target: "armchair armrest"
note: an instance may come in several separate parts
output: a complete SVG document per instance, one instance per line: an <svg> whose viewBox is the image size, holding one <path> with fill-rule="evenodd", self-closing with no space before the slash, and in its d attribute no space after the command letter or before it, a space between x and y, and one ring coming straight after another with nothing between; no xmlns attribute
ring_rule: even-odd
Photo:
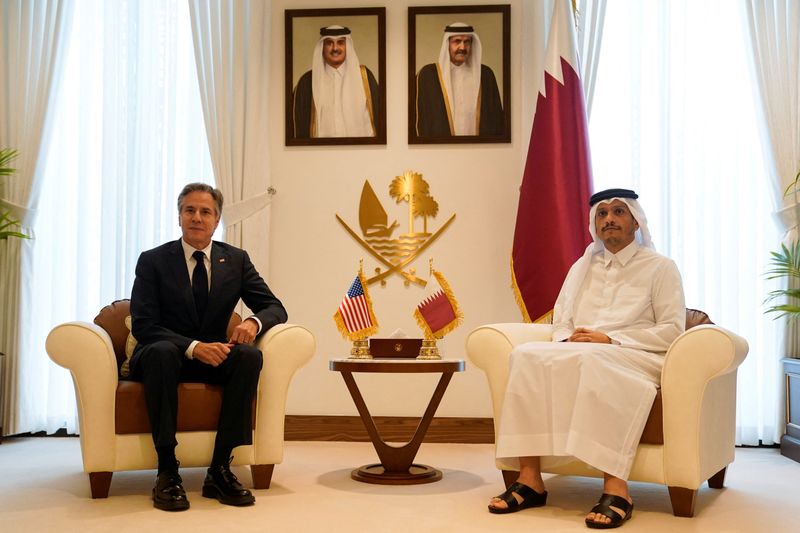
<svg viewBox="0 0 800 533"><path fill-rule="evenodd" d="M79 427L84 468L85 472L112 471L115 457L114 440L115 393L118 383L118 369L111 340L107 332L97 325L84 322L70 322L54 327L46 339L46 350L52 361L70 371L75 388L79 418Z"/></svg>
<svg viewBox="0 0 800 533"><path fill-rule="evenodd" d="M675 340L666 353L661 381L663 412L665 479L667 485L694 488L734 460L736 372L748 353L748 342L737 334L715 325L702 325L687 331Z"/></svg>
<svg viewBox="0 0 800 533"><path fill-rule="evenodd" d="M507 382L510 353L514 347L525 342L542 341L551 341L552 325L548 324L513 323L499 323L482 326L472 331L466 341L466 350L469 358L475 365L486 373L492 399L494 420L499 422ZM495 423L495 437L499 424Z"/></svg>
<svg viewBox="0 0 800 533"><path fill-rule="evenodd" d="M256 345L263 353L263 365L258 388L257 408L254 441L255 464L276 464L281 462L283 457L284 427L286 401L290 383L295 372L309 361L314 354L316 345L313 334L302 326L290 324L281 324L271 328L259 340Z"/></svg>

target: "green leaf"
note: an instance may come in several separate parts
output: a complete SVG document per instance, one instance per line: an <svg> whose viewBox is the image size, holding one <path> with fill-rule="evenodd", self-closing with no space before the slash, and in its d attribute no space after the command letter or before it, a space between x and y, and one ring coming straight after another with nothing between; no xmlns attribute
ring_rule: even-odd
<svg viewBox="0 0 800 533"><path fill-rule="evenodd" d="M0 176L6 176L11 175L16 172L16 168L9 167L8 164L15 159L19 155L17 150L9 148L0 149Z"/></svg>
<svg viewBox="0 0 800 533"><path fill-rule="evenodd" d="M772 291L768 293L767 298L763 301L766 303L780 297L792 298L800 300L800 289L778 289Z"/></svg>
<svg viewBox="0 0 800 533"><path fill-rule="evenodd" d="M790 320L800 319L800 288L792 287L800 282L800 241L796 240L789 245L781 244L780 250L770 252L770 259L765 277L769 280L786 278L788 287L770 291L765 299L764 304L780 299L786 303L769 306L764 313L779 313L775 319L785 317ZM793 185L797 188L800 177L800 171Z"/></svg>
<svg viewBox="0 0 800 533"><path fill-rule="evenodd" d="M800 170L799 170L794 180L788 185L783 194L784 197L788 196L792 193L797 193L800 185Z"/></svg>
<svg viewBox="0 0 800 533"><path fill-rule="evenodd" d="M11 216L11 211L0 212L0 240L5 240L12 237L29 239L31 237L21 232L8 229L20 226L20 222ZM19 154L17 150L10 148L4 148L0 150L0 176L9 176L14 174L17 169L9 166L12 161L17 158Z"/></svg>
<svg viewBox="0 0 800 533"><path fill-rule="evenodd" d="M11 217L11 211L0 212L0 240L5 240L10 237L24 238L28 239L31 237L21 232L8 230L11 228L20 226L20 222Z"/></svg>

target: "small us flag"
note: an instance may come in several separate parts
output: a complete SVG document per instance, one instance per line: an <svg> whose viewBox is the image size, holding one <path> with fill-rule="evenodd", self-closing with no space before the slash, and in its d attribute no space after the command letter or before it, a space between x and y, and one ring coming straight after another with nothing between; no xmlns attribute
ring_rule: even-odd
<svg viewBox="0 0 800 533"><path fill-rule="evenodd" d="M366 338L377 330L377 321L372 310L371 302L365 288L366 286L361 271L359 271L334 315L334 319L343 335L351 340Z"/></svg>

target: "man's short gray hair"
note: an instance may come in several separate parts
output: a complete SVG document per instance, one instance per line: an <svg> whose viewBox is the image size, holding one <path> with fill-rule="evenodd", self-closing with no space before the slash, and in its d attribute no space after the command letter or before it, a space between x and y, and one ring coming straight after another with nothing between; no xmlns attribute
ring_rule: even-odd
<svg viewBox="0 0 800 533"><path fill-rule="evenodd" d="M184 198L189 194L193 192L205 192L211 195L216 204L217 211L217 215L221 217L223 204L223 196L220 190L204 183L195 182L186 185L179 194L177 202L178 211L180 214Z"/></svg>

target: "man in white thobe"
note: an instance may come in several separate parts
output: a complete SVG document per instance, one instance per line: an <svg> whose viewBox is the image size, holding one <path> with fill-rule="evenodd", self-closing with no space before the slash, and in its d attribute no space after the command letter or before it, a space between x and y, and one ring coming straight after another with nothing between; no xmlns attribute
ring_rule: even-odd
<svg viewBox="0 0 800 533"><path fill-rule="evenodd" d="M361 64L355 50L350 29L339 25L320 28L320 37L312 53L312 68L300 78L293 92L292 106L293 126L293 137L300 138L343 137L374 137L377 131L376 121L379 87L374 75L366 66Z"/></svg>
<svg viewBox="0 0 800 533"><path fill-rule="evenodd" d="M470 136L479 135L484 136L501 135L505 129L505 117L496 78L491 68L482 63L482 47L480 39L472 26L458 22L445 27L438 63L431 63L422 67L417 75L416 132L421 137Z"/></svg>
<svg viewBox="0 0 800 533"><path fill-rule="evenodd" d="M520 467L520 476L507 492L490 501L490 512L504 513L545 504L547 498L540 467L578 459L604 472L604 496L586 517L587 526L595 528L617 527L630 517L633 504L626 485L635 452L656 393L665 354L671 343L685 330L685 303L680 275L674 262L654 251L644 214L632 190L613 189L592 195L589 228L594 241L569 271L554 308L553 342L531 342L516 347L511 354L508 383L501 416L496 451L498 460L509 468Z"/></svg>

